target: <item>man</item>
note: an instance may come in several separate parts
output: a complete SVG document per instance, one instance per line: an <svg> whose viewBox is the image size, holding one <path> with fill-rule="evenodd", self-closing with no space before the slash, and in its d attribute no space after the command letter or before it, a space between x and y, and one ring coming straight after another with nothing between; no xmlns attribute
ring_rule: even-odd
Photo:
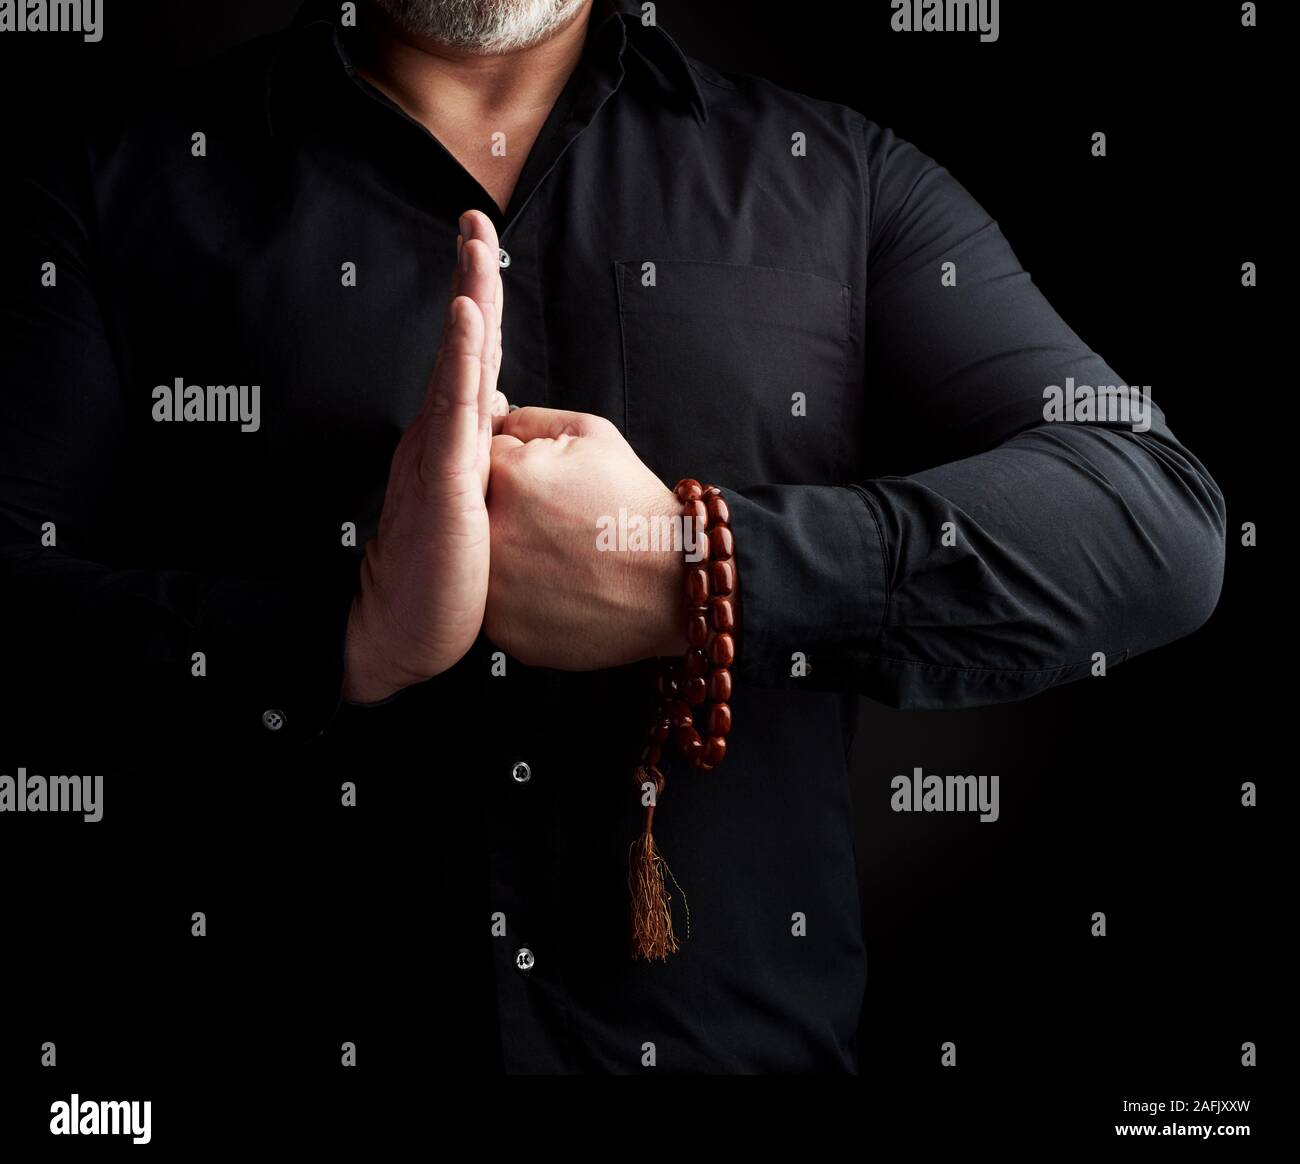
<svg viewBox="0 0 1300 1164"><path fill-rule="evenodd" d="M0 533L10 635L29 690L60 692L23 713L83 739L82 763L170 773L174 782L234 770L273 787L370 783L390 811L392 865L356 875L393 916L428 918L420 958L384 930L364 954L437 983L435 1028L446 1059L516 1072L635 1071L736 1072L851 1070L865 970L844 765L859 693L904 708L958 707L1024 698L1193 631L1215 608L1223 569L1224 507L1217 487L1158 411L1072 424L1044 413L1051 386L1122 383L1041 298L995 223L942 167L854 112L689 61L657 24L597 0L381 0L347 28L339 4L307 3L293 29L235 52L185 91L50 162L29 188L28 235L5 285ZM742 612L726 761L705 776L672 761L654 832L670 862L681 950L661 963L628 957L627 853L642 811L633 771L654 701L655 659L683 652L681 552L597 548L602 519L680 513L668 484L687 475L720 487L731 511Z"/></svg>

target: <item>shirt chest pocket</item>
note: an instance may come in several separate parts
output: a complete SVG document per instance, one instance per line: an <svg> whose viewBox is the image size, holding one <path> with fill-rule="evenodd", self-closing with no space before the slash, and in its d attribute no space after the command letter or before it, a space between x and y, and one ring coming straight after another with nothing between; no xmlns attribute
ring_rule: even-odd
<svg viewBox="0 0 1300 1164"><path fill-rule="evenodd" d="M656 261L652 269L638 260L616 263L623 350L626 436L639 457L667 483L687 475L735 488L756 484L829 484L842 476L846 462L850 287L824 277L776 268L693 261Z"/></svg>

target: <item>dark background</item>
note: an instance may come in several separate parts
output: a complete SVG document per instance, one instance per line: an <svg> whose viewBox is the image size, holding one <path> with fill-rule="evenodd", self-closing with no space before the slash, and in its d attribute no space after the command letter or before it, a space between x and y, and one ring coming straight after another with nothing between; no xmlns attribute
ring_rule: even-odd
<svg viewBox="0 0 1300 1164"><path fill-rule="evenodd" d="M1267 601L1273 439L1287 420L1268 305L1278 283L1278 78L1264 50L1288 39L1268 12L1263 30L1241 29L1237 4L1002 3L1000 41L982 45L974 35L892 34L886 0L769 7L722 0L663 0L658 18L691 56L857 108L943 162L1000 223L1025 267L1066 320L1128 383L1149 384L1175 432L1205 463L1228 497L1229 543L1224 596L1210 624L1180 643L1025 703L958 713L899 713L865 703L853 764L861 884L870 968L862 1030L862 1079L819 1094L850 1102L864 1143L886 1128L924 1137L941 1128L993 1145L1033 1124L1049 1143L1112 1139L1121 1099L1252 1098L1248 1116L1183 1115L1179 1122L1251 1123L1256 1144L1277 1121L1269 1084L1286 1052L1277 1029L1281 862L1271 821L1282 817L1282 622L1294 605ZM14 1097L48 1089L37 1064L43 1038L113 1096L154 1095L155 1143L187 1144L211 1131L211 1095L239 1096L278 1079L289 1094L321 1031L270 1028L265 1046L229 1046L202 998L179 992L191 946L154 961L156 1013L118 1013L96 994L96 967L144 949L154 923L129 885L114 879L112 834L72 850L102 894L103 917L87 916L85 904L49 902L40 934L12 898L37 896L42 863L65 860L59 831L44 853L5 853L0 915L0 1147L34 1123L30 1104ZM0 157L13 156L27 133L75 133L82 113L142 86L165 102L168 87L185 85L184 65L290 21L295 0L106 0L105 41L91 45L74 35L0 35ZM387 1050L410 1058L410 1097L315 1089L300 1106L235 1116L286 1141L314 1121L343 1137L359 1123L428 1125L456 1064L390 1028ZM919 765L928 773L999 774L1001 820L891 813L889 781ZM321 948L322 983L339 982L343 1005L366 972L352 940L375 920L340 884ZM183 844L160 818L159 879L166 879L166 844ZM329 848L307 819L292 846ZM1258 262L1264 287L1242 289L1240 264ZM1240 546L1242 522L1258 523L1263 548ZM958 1069L939 1068L940 1043L957 1042ZM1258 1043L1261 1067L1240 1067L1240 1043ZM1261 808L1241 807L1241 783L1257 782ZM222 967L229 976L264 973L253 958ZM1107 132L1109 157L1091 157L1091 133ZM285 906L307 925L291 874ZM1107 913L1108 937L1089 936L1095 910ZM225 837L232 858L249 838ZM213 876L238 876L235 858Z"/></svg>

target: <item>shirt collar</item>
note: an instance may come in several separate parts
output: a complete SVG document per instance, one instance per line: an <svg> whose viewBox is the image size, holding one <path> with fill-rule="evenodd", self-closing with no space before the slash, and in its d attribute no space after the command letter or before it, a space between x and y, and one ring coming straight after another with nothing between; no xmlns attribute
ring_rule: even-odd
<svg viewBox="0 0 1300 1164"><path fill-rule="evenodd" d="M687 56L669 34L656 23L644 24L637 0L594 0L597 5L606 2L623 21L628 31L628 41L637 53L663 80L665 89L687 105L701 124L707 123L708 117L707 103L695 72ZM593 13L593 20L598 19L598 13Z"/></svg>
<svg viewBox="0 0 1300 1164"><path fill-rule="evenodd" d="M689 109L700 124L708 123L708 107L693 67L677 43L656 23L644 24L637 0L594 0L588 42L596 41L607 22L617 20L623 25L617 38L611 37L607 43L616 44L619 58L626 60L624 49L629 46L643 67L642 78L653 92L666 103ZM311 100L309 93L293 92L306 82L302 57L307 43L330 38L337 56L349 70L353 66L343 40L340 25L342 7L332 0L304 0L277 54L272 60L267 79L267 121L272 135L277 130L277 111L282 117L288 106L299 106Z"/></svg>

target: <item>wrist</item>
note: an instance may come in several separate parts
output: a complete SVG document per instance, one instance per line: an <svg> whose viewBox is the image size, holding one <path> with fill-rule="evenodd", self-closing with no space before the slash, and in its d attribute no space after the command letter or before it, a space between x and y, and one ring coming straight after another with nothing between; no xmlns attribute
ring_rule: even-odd
<svg viewBox="0 0 1300 1164"><path fill-rule="evenodd" d="M354 600L349 615L345 639L344 678L341 697L347 702L365 704L382 702L407 685L396 678L392 670L385 662L362 596L358 595Z"/></svg>
<svg viewBox="0 0 1300 1164"><path fill-rule="evenodd" d="M643 612L649 616L647 657L668 657L681 655L687 647L683 622L685 551L691 548L690 531L685 531L684 549L674 541L666 547L649 555L653 560L653 565L648 609ZM651 510L654 519L670 518L672 523L659 528L678 529L683 509L670 492L666 490L657 507Z"/></svg>
<svg viewBox="0 0 1300 1164"><path fill-rule="evenodd" d="M681 655L687 646L682 623L683 599L683 565L681 552L674 552L662 556L659 566L653 608L653 632L649 657L667 657Z"/></svg>

